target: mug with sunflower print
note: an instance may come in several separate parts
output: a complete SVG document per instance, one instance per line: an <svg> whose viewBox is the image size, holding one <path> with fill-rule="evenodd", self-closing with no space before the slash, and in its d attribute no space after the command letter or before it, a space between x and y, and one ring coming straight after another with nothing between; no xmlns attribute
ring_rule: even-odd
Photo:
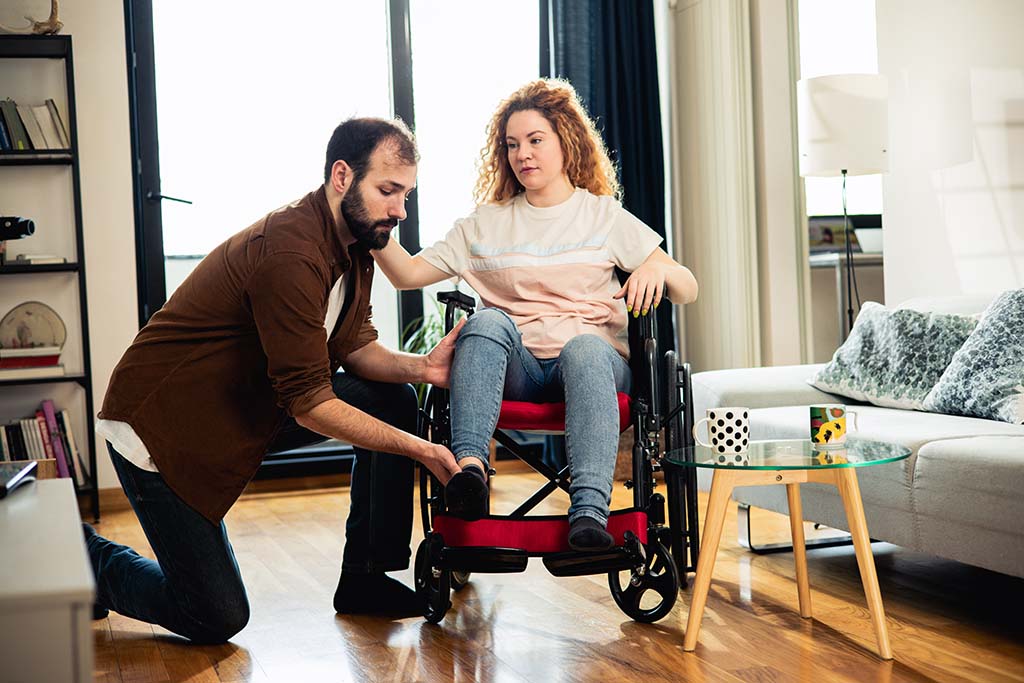
<svg viewBox="0 0 1024 683"><path fill-rule="evenodd" d="M857 428L856 412L848 411L844 405L840 404L826 404L809 406L810 428L810 436L813 443L825 446L832 446L845 444L848 431L847 418L851 416L853 429Z"/></svg>

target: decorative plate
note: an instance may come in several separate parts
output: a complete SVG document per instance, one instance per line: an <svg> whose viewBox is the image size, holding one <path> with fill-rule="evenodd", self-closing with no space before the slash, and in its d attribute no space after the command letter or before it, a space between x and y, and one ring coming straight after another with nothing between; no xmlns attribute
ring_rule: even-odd
<svg viewBox="0 0 1024 683"><path fill-rule="evenodd" d="M67 337L66 327L59 315L50 307L40 302L32 301L20 304L7 313L0 322L0 348L55 347L63 347Z"/></svg>

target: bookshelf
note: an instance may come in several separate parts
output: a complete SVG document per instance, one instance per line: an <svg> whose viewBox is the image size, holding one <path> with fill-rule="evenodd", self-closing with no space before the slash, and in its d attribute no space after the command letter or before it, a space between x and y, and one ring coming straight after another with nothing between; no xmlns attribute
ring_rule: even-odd
<svg viewBox="0 0 1024 683"><path fill-rule="evenodd" d="M67 328L67 338L61 356L66 375L60 377L0 380L0 424L34 414L44 399L52 399L56 406L68 410L75 439L89 472L89 480L76 493L88 499L94 520L99 518L99 510L86 279L72 39L69 35L44 36L0 35L0 99L9 97L18 102L39 103L54 98L70 137L69 151L0 151L0 215L19 215L34 219L37 233L27 238L8 242L9 257L16 253L51 253L64 256L68 263L39 265L11 264L0 266L0 316L25 301L40 301L57 311Z"/></svg>

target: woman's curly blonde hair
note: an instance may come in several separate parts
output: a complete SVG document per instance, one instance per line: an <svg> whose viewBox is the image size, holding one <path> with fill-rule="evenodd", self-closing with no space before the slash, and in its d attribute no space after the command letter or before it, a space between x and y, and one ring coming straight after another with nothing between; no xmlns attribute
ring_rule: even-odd
<svg viewBox="0 0 1024 683"><path fill-rule="evenodd" d="M512 114L521 111L535 110L547 120L559 138L564 159L564 170L573 186L586 189L595 195L610 195L621 199L621 190L614 165L610 160L604 143L582 105L574 88L566 81L559 79L539 79L526 84L502 101L487 127L487 142L481 151L478 178L473 192L476 204L501 203L524 191L509 163L506 137L508 120Z"/></svg>

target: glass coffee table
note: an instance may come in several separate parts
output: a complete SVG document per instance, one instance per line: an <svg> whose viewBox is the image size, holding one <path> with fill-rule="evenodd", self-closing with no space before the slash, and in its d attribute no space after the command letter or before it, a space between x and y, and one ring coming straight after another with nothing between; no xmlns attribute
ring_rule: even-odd
<svg viewBox="0 0 1024 683"><path fill-rule="evenodd" d="M684 650L691 651L695 649L726 513L733 487L786 484L796 572L800 613L803 618L811 618L811 604L803 529L803 519L799 485L808 482L835 485L842 498L880 654L883 659L892 659L883 606L856 473L858 468L895 462L907 458L912 451L898 444L849 438L843 445L824 447L809 440L752 441L747 453L737 456L717 454L708 447L698 445L668 452L666 457L672 466L714 469L684 641Z"/></svg>

